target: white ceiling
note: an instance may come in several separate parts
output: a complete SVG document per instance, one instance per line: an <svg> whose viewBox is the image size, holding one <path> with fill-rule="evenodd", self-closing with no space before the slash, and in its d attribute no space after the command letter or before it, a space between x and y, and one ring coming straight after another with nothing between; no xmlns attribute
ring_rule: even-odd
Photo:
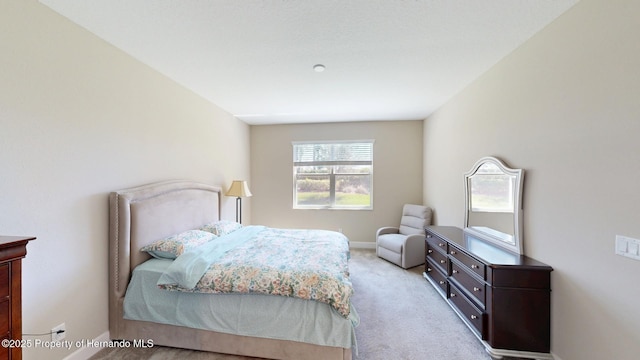
<svg viewBox="0 0 640 360"><path fill-rule="evenodd" d="M577 2L578 0L153 0L40 0L44 4L115 46L250 124L262 124L378 120L416 120L425 118L463 88ZM313 71L314 64L325 64L326 70L320 73Z"/></svg>

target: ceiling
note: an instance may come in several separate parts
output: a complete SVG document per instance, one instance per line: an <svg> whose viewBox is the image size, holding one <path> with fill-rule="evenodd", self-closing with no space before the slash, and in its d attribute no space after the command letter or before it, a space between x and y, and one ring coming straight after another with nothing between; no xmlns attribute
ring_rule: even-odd
<svg viewBox="0 0 640 360"><path fill-rule="evenodd" d="M577 0L241 0L39 0L44 4L101 38L205 98L249 124L264 124L380 120L422 120L533 35L575 4ZM318 73L312 69L315 64L323 64L326 70Z"/></svg>

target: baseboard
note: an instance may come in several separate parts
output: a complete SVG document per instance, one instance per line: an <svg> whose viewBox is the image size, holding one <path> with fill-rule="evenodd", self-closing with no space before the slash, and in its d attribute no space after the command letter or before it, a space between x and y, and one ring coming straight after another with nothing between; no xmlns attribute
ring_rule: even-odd
<svg viewBox="0 0 640 360"><path fill-rule="evenodd" d="M89 358L99 352L103 348L98 346L88 346L86 345L79 348L71 354L64 358L63 360L85 360ZM87 343L91 342L92 345L97 345L104 342L107 342L111 339L108 331L89 341L83 340L83 343Z"/></svg>
<svg viewBox="0 0 640 360"><path fill-rule="evenodd" d="M375 245L377 245L373 242L354 242L350 241L349 243L349 247L351 248L358 249L375 249Z"/></svg>

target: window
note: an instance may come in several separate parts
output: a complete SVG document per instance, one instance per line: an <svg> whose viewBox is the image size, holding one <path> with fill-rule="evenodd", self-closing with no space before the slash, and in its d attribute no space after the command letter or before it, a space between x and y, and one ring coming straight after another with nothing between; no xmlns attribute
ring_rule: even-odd
<svg viewBox="0 0 640 360"><path fill-rule="evenodd" d="M302 209L306 208L315 209L323 208L332 209L372 209L373 140L362 140L360 141L321 142L293 142L294 208Z"/></svg>

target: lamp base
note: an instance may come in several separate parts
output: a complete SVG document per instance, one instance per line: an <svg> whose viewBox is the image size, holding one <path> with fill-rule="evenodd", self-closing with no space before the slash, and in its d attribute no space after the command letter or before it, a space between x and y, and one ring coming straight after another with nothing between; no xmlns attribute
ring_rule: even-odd
<svg viewBox="0 0 640 360"><path fill-rule="evenodd" d="M237 197L236 200L236 222L241 223L241 208L242 206L241 201L242 203L241 197Z"/></svg>

